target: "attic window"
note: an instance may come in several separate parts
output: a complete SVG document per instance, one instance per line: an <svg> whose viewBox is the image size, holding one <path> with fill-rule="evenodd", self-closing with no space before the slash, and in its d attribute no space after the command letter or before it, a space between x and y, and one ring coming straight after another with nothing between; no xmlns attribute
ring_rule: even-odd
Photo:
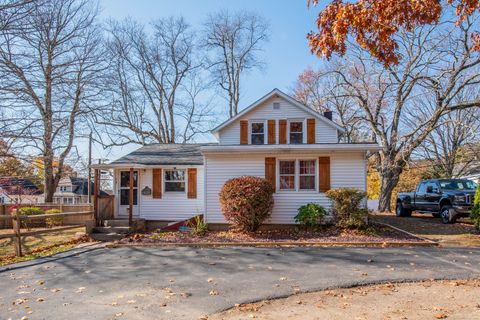
<svg viewBox="0 0 480 320"><path fill-rule="evenodd" d="M251 144L264 144L265 140L265 123L263 122L254 122L252 123L251 124Z"/></svg>
<svg viewBox="0 0 480 320"><path fill-rule="evenodd" d="M273 109L276 110L280 109L280 103L278 102L274 102L273 105Z"/></svg>

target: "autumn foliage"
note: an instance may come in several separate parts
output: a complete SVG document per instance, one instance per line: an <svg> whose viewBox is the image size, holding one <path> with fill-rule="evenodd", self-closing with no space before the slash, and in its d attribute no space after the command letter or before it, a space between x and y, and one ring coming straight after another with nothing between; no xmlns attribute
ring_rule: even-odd
<svg viewBox="0 0 480 320"><path fill-rule="evenodd" d="M341 0L333 0L320 13L317 19L318 33L311 32L307 36L311 50L319 56L330 58L333 53L344 55L346 51L346 43L349 36L353 36L356 42L378 60L386 65L399 63L398 45L393 36L402 28L410 31L417 26L438 22L445 5L455 6L459 23L475 12L480 10L480 0L448 0L446 4L439 0L424 0L420 1L410 0L362 0L345 2ZM479 32L472 32L471 37L473 45L472 50L480 51L480 36ZM310 6L319 4L320 0L308 0Z"/></svg>
<svg viewBox="0 0 480 320"><path fill-rule="evenodd" d="M241 231L252 232L257 230L260 226L270 215L274 205L273 194L273 187L268 181L262 178L250 176L244 176L242 177L234 178L227 181L222 188L219 195L220 197L221 208L226 219L232 224L234 228Z"/></svg>

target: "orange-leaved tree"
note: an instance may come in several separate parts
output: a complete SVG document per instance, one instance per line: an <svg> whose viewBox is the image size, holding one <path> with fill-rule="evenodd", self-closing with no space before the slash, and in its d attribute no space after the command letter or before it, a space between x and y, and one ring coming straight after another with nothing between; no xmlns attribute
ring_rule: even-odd
<svg viewBox="0 0 480 320"><path fill-rule="evenodd" d="M307 35L311 50L319 56L330 58L334 52L342 56L346 51L348 37L352 36L359 45L379 61L386 65L399 64L398 44L394 37L400 29L412 30L418 26L437 23L446 5L455 7L459 23L467 18L480 9L480 0L449 0L445 1L435 0L381 0L363 0L351 1L333 0L319 13L316 23L319 32L312 32ZM471 49L480 52L480 32L474 30L470 34L473 45ZM308 0L308 5L317 5L322 1L316 0Z"/></svg>

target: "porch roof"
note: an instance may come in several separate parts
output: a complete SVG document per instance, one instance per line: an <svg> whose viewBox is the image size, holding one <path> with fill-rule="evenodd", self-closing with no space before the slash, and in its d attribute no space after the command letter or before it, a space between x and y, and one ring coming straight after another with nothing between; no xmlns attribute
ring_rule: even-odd
<svg viewBox="0 0 480 320"><path fill-rule="evenodd" d="M200 148L205 146L216 145L215 143L204 143L202 144L152 144L146 145L108 164L102 164L92 165L92 168L102 169L130 167L143 167L167 165L203 165L203 157Z"/></svg>

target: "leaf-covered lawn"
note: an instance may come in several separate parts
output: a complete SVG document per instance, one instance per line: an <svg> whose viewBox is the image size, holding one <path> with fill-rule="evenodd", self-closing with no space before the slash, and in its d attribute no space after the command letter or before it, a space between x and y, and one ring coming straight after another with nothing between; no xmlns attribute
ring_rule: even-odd
<svg viewBox="0 0 480 320"><path fill-rule="evenodd" d="M25 255L22 257L15 257L15 252L12 238L0 239L0 266L21 261L31 260L35 258L49 255L72 248L82 242L84 242L88 239L82 238L79 239L75 238L76 233L81 232L85 232L85 228L83 227L73 229L65 230L39 235L22 237L22 248ZM0 230L1 233L7 230ZM31 231L35 231L37 229L31 229Z"/></svg>
<svg viewBox="0 0 480 320"><path fill-rule="evenodd" d="M188 232L157 232L145 234L134 234L119 241L122 243L230 243L275 242L297 242L342 243L348 242L357 243L374 242L378 243L389 242L420 241L421 240L390 228L377 225L372 225L366 230L360 231L356 230L340 229L333 226L326 226L314 231L307 231L300 228L294 228L278 230L268 230L249 233L245 233L230 231L210 231L203 235L195 235Z"/></svg>

